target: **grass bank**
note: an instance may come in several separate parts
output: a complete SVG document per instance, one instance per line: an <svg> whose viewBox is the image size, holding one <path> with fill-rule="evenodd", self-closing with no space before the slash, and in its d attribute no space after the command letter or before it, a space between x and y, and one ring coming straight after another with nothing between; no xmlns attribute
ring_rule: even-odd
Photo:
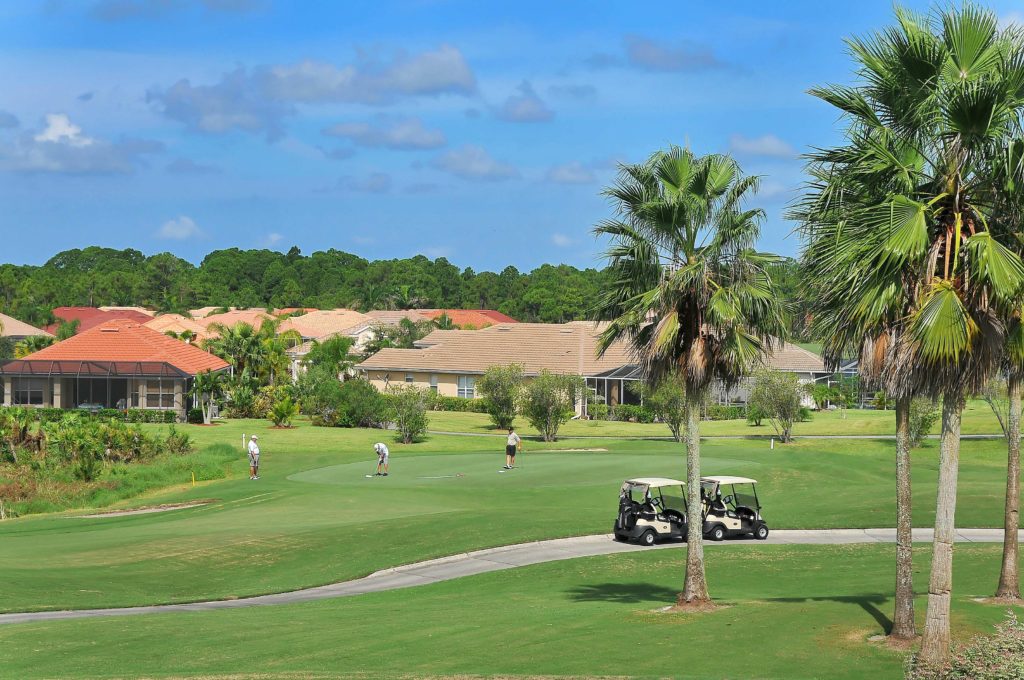
<svg viewBox="0 0 1024 680"><path fill-rule="evenodd" d="M867 638L884 633L892 610L893 546L747 546L707 547L710 588L723 608L708 614L664 614L656 610L672 602L681 584L686 549L634 553L550 563L410 589L297 605L196 613L0 626L0 666L6 676L21 678L324 678L404 678L598 676L653 678L902 678L903 655ZM997 545L962 545L955 554L955 595L952 605L954 635L961 638L988 631L1005 610L971 600L992 593L1001 553ZM923 620L929 552L924 546L914 551L919 624Z"/></svg>

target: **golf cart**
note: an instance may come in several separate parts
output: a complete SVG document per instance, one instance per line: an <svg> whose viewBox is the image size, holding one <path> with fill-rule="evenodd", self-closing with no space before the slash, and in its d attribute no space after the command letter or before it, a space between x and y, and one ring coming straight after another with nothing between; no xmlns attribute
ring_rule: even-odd
<svg viewBox="0 0 1024 680"><path fill-rule="evenodd" d="M701 492L704 511L704 535L712 540L719 541L727 537L750 535L759 540L765 540L769 534L768 526L761 516L760 511L761 507L756 492L756 480L742 477L724 476L701 477Z"/></svg>
<svg viewBox="0 0 1024 680"><path fill-rule="evenodd" d="M620 541L634 541L649 546L660 540L675 539L686 539L686 501L684 491L685 483L674 479L652 477L626 480L620 489L619 510L614 526L614 538Z"/></svg>

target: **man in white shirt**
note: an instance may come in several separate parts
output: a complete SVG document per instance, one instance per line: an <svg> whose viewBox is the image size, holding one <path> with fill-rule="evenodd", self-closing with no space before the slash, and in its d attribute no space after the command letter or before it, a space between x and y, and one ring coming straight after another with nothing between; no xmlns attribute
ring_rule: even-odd
<svg viewBox="0 0 1024 680"><path fill-rule="evenodd" d="M508 431L506 450L506 464L503 469L513 469L516 454L521 447L521 438L514 432L514 428L510 427Z"/></svg>
<svg viewBox="0 0 1024 680"><path fill-rule="evenodd" d="M250 469L250 479L255 480L260 479L258 475L260 451L258 444L258 436L254 434L251 437L248 446L248 454Z"/></svg>
<svg viewBox="0 0 1024 680"><path fill-rule="evenodd" d="M378 462L376 476L388 476L389 464L389 451L387 447L384 443L379 442L374 445L374 450L378 457Z"/></svg>

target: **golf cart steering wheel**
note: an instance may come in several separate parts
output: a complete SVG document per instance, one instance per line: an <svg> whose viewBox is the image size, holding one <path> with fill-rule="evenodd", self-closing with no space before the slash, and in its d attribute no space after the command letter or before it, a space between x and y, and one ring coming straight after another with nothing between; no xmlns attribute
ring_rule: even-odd
<svg viewBox="0 0 1024 680"><path fill-rule="evenodd" d="M662 499L659 497L654 497L652 496L650 500L651 505L655 507L661 507L662 503Z"/></svg>

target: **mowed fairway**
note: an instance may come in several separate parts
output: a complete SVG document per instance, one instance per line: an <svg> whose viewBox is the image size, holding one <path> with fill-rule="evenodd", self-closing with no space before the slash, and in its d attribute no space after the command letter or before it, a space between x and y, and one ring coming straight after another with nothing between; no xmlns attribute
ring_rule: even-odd
<svg viewBox="0 0 1024 680"><path fill-rule="evenodd" d="M903 655L867 639L883 633L891 611L893 546L768 546L750 543L740 546L707 546L710 588L723 608L708 614L673 614L656 611L673 601L681 583L686 548L556 562L403 590L304 604L225 611L0 626L0 676L15 678L370 678L450 678L454 676L614 676L700 678L902 678ZM961 637L989 631L1005 609L971 600L991 593L998 569L999 545L958 545L955 562L954 633ZM929 549L921 545L915 552L915 576L921 593L928 570ZM918 597L918 619L923 619L925 597Z"/></svg>
<svg viewBox="0 0 1024 680"><path fill-rule="evenodd" d="M234 421L217 427L185 427L201 446L224 441L240 448L229 479L191 487L186 484L133 502L135 506L209 498L209 505L165 513L88 519L66 515L30 517L0 523L0 608L3 612L134 605L230 598L295 589L354 578L382 568L474 549L523 541L611 531L619 483L628 476L645 475L685 476L681 446L672 442L628 440L568 440L552 445L529 441L519 469L500 474L502 440L496 438L436 435L410 447L390 443L389 432L302 427L292 430L271 430L264 421ZM892 527L894 514L892 442L805 440L771 451L765 441L724 440L705 442L703 470L707 473L743 474L758 478L767 521L775 528ZM962 455L958 525L974 527L1001 525L1006 455L1001 442L965 442ZM937 449L934 443L914 453L915 526L928 526L932 520ZM241 433L259 432L264 453L261 481L247 480ZM392 476L366 479L375 466L371 445L382 438L392 446ZM569 452L558 449L603 448L607 451Z"/></svg>

